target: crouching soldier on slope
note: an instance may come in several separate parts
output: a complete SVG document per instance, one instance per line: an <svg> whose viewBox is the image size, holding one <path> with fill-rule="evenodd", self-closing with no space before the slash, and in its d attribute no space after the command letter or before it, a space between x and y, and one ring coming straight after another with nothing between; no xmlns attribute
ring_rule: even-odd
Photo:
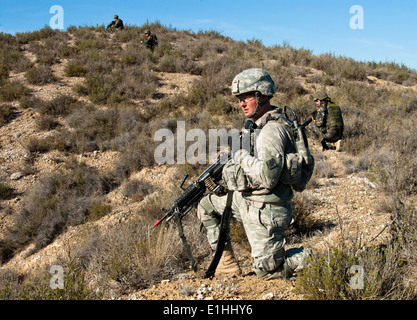
<svg viewBox="0 0 417 320"><path fill-rule="evenodd" d="M298 248L285 251L284 246L285 242L284 235L285 231L290 225L293 219L292 200L294 196L293 191L302 191L312 174L314 166L314 159L310 156L309 164L303 167L307 172L302 175L303 179L298 185L291 184L284 176L288 176L289 172L287 160L290 153L295 154L296 150L295 141L289 121L284 115L282 109L271 105L270 100L276 92L275 85L269 74L262 69L252 68L239 73L232 82L232 94L237 97L239 105L245 116L257 130L257 134L252 137L255 150L238 149L223 168L223 179L229 190L233 190L232 196L227 195L223 196L212 194L203 197L197 206L197 214L207 232L207 238L212 249L216 250L218 243L221 218L226 207L230 204L233 217L242 222L251 247L251 255L254 259L253 270L257 276L263 279L288 278L305 266L306 259L311 253L311 249ZM224 250L217 267L215 276L241 274L241 270L234 255L230 236L228 232Z"/></svg>
<svg viewBox="0 0 417 320"><path fill-rule="evenodd" d="M343 137L344 124L340 106L331 101L331 99L325 91L319 91L314 94L314 100L317 106L317 110L314 114L313 118L316 128L320 131L322 150L325 151L331 149L336 149L336 151L340 151L341 141Z"/></svg>

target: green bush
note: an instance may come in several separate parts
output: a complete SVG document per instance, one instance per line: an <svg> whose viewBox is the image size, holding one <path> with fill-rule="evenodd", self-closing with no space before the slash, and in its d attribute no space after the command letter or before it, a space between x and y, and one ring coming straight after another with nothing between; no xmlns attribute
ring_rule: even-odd
<svg viewBox="0 0 417 320"><path fill-rule="evenodd" d="M66 76L71 77L80 77L84 76L87 72L87 68L81 63L70 61L65 68L65 72Z"/></svg>
<svg viewBox="0 0 417 320"><path fill-rule="evenodd" d="M401 277L403 266L400 259L397 245L363 247L358 243L349 243L346 239L340 246L332 247L327 251L314 254L309 260L309 266L303 270L302 274L297 279L296 287L298 292L302 293L307 295L308 299L317 300L353 300L400 299L409 298L412 293L412 289L402 282Z"/></svg>
<svg viewBox="0 0 417 320"><path fill-rule="evenodd" d="M5 300L84 300L101 299L101 294L90 289L88 285L86 272L79 261L74 260L62 261L56 262L56 266L62 267L63 284L63 288L57 287L58 288L51 287L51 280L54 275L49 272L53 269L45 270L41 270L38 274L27 276L23 276L12 271L4 271L0 272L0 299Z"/></svg>
<svg viewBox="0 0 417 320"><path fill-rule="evenodd" d="M27 79L30 84L41 85L43 85L56 82L56 78L53 74L52 69L48 66L42 64L37 67L33 66L27 71L25 75Z"/></svg>

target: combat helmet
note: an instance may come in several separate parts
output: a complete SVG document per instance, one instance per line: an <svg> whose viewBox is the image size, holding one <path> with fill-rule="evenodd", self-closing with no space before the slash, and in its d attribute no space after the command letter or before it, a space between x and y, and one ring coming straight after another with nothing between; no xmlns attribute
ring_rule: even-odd
<svg viewBox="0 0 417 320"><path fill-rule="evenodd" d="M114 19L119 19L118 15L116 13L114 16Z"/></svg>
<svg viewBox="0 0 417 320"><path fill-rule="evenodd" d="M262 69L258 68L252 68L243 71L234 77L232 84L232 95L237 96L245 93L254 92L259 92L264 95L272 97L276 93L275 85L273 81L268 72Z"/></svg>
<svg viewBox="0 0 417 320"><path fill-rule="evenodd" d="M259 111L262 106L269 101L269 99L262 102L261 103L260 94L267 96L270 98L275 94L276 90L275 85L269 73L262 69L256 68L252 68L243 71L237 75L235 77L232 82L232 93L235 97L243 94L248 93L254 92L256 97L257 104L255 110L252 114L245 116L248 118L255 118Z"/></svg>
<svg viewBox="0 0 417 320"><path fill-rule="evenodd" d="M321 90L318 91L314 94L313 99L314 101L318 100L322 101L320 100L330 100L330 98L326 92L327 91Z"/></svg>

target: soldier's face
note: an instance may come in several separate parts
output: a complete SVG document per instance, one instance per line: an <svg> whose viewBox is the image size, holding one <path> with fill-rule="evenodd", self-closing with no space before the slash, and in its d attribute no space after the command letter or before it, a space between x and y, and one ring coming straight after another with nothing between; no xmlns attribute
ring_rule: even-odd
<svg viewBox="0 0 417 320"><path fill-rule="evenodd" d="M239 101L239 105L246 116L248 116L254 113L257 105L256 98L257 97L253 94L248 94L250 95L241 95L238 97Z"/></svg>

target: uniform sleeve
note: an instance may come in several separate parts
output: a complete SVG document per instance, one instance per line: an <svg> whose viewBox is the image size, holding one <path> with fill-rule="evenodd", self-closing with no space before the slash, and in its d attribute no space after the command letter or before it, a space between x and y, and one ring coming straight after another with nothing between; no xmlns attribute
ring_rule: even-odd
<svg viewBox="0 0 417 320"><path fill-rule="evenodd" d="M319 128L325 128L326 122L326 117L327 119L326 113L323 109L319 109L317 112L315 120L315 125Z"/></svg>
<svg viewBox="0 0 417 320"><path fill-rule="evenodd" d="M267 123L255 139L255 148L256 152L254 156L252 156L245 150L240 150L234 154L234 159L242 168L248 177L248 179L253 181L253 185L259 186L259 189L266 189L270 190L274 189L279 179L284 163L284 157L286 146L291 142L287 132L281 124L272 121Z"/></svg>

